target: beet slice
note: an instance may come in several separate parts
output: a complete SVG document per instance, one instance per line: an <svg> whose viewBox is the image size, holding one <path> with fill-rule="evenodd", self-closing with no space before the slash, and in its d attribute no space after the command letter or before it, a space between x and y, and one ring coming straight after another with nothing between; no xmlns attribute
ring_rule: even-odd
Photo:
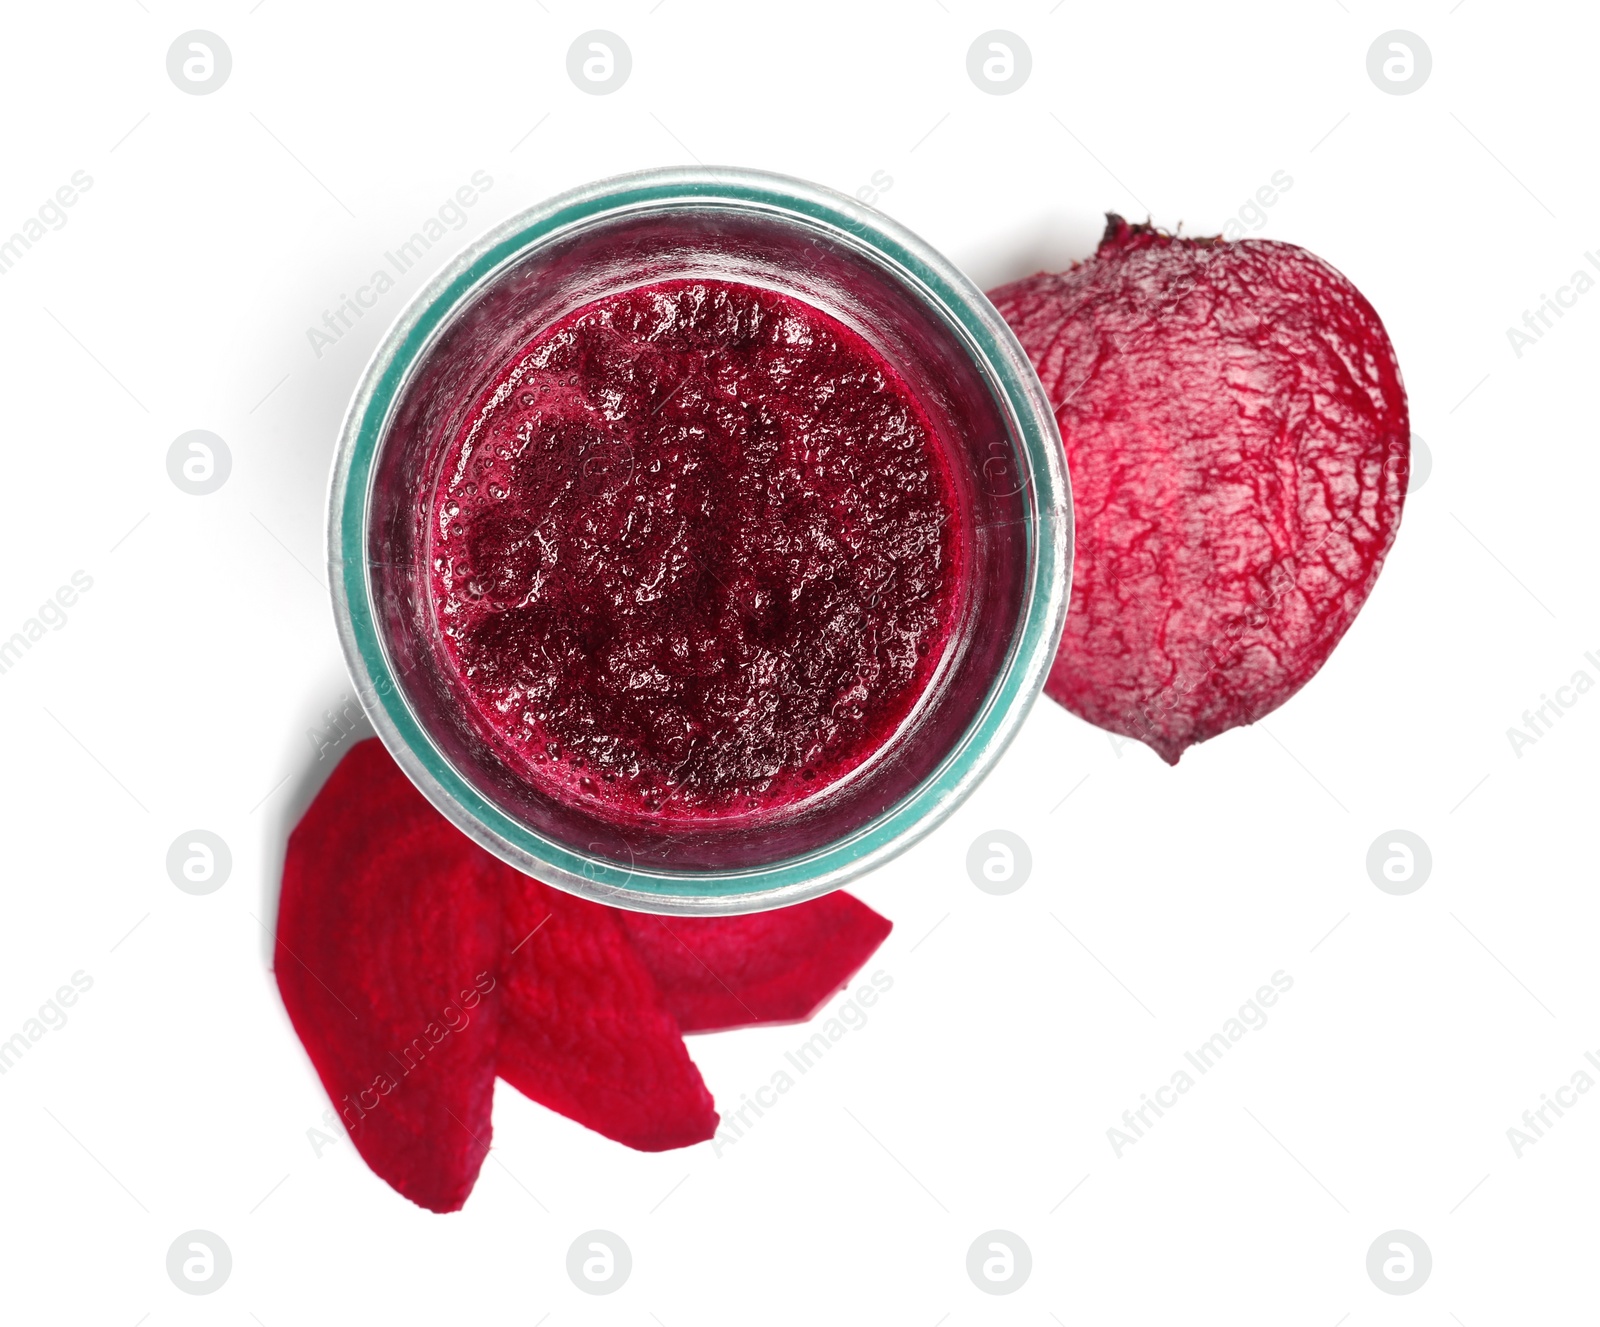
<svg viewBox="0 0 1600 1327"><path fill-rule="evenodd" d="M1305 249L1271 240L1183 240L1111 214L1096 256L1065 273L1034 275L989 295L1033 360L1061 428L1073 490L1077 538L1070 613L1046 693L1090 723L1148 744L1172 764L1189 745L1264 716L1292 696L1320 669L1369 594L1398 528L1409 474L1409 415L1397 360L1378 315L1346 277Z"/></svg>
<svg viewBox="0 0 1600 1327"><path fill-rule="evenodd" d="M662 917L632 912L618 916L684 1032L704 1032L760 1023L803 1022L848 982L889 934L893 924L854 898L839 892L773 911L733 917Z"/></svg>
<svg viewBox="0 0 1600 1327"><path fill-rule="evenodd" d="M480 994L501 962L503 868L429 807L375 739L357 744L342 760L288 840L273 966L286 1010L357 1150L375 1173L413 1202L440 1213L460 1208L471 1190L489 1146L499 1020Z"/></svg>
<svg viewBox="0 0 1600 1327"><path fill-rule="evenodd" d="M714 1104L682 1041L682 1030L803 1019L850 978L888 933L889 922L843 893L755 917L665 920L610 909L545 886L499 861L458 831L421 796L375 738L352 747L291 835L285 864L274 967L291 1020L361 1154L375 1173L417 1204L442 1213L462 1207L488 1151L495 1075L547 1107L630 1147L657 1151L710 1139L718 1124Z"/></svg>
<svg viewBox="0 0 1600 1327"><path fill-rule="evenodd" d="M682 1041L681 1031L624 931L617 911L567 895L513 872L506 893L505 958L500 967L504 988L498 1070L500 1076L530 1098L606 1136L640 1150L659 1151L710 1139L719 1123L713 1102Z"/></svg>

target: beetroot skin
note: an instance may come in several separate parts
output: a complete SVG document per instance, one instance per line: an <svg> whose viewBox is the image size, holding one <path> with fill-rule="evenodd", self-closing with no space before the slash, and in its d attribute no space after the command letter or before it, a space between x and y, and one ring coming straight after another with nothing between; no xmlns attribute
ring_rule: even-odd
<svg viewBox="0 0 1600 1327"><path fill-rule="evenodd" d="M1409 416L1396 356L1377 314L1348 279L1305 249L1272 240L1183 239L1111 215L1096 256L1064 273L1036 275L990 292L1038 371L1063 435L1075 506L1076 546L1070 612L1046 693L1091 724L1146 743L1171 764L1192 744L1259 719L1293 696L1322 666L1369 594L1399 525L1409 474Z"/></svg>
<svg viewBox="0 0 1600 1327"><path fill-rule="evenodd" d="M453 1211L466 1202L490 1145L494 1078L591 1129L642 1151L680 1147L711 1138L719 1122L713 1102L683 1042L682 1032L806 1018L848 981L889 933L888 921L843 893L748 917L663 919L622 912L566 894L523 875L481 849L441 816L409 782L376 738L357 744L341 762L291 835L285 862L274 966L286 1010L357 1149L374 1172L409 1199L433 1211Z"/></svg>

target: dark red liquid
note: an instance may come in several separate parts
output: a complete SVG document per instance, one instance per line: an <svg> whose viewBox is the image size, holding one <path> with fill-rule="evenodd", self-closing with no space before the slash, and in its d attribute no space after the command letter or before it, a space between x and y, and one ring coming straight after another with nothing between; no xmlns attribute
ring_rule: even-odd
<svg viewBox="0 0 1600 1327"><path fill-rule="evenodd" d="M767 814L820 794L868 760L902 727L936 672L949 637L961 570L955 492L931 425L890 364L857 333L801 300L741 283L700 279L647 285L585 305L540 334L503 369L446 455L433 497L430 552L432 601L447 650L488 736L537 787L616 819L693 820Z"/></svg>

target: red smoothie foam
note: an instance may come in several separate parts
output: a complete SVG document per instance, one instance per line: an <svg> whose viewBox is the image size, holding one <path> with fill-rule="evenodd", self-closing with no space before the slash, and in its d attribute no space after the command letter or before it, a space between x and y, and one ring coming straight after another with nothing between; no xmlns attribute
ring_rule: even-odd
<svg viewBox="0 0 1600 1327"><path fill-rule="evenodd" d="M725 280L674 280L603 297L555 322L502 368L444 457L432 504L428 551L432 604L446 649L486 736L535 787L613 819L758 821L822 794L885 748L934 679L950 639L962 571L958 498L933 427L890 363L861 336L818 308L778 292Z"/></svg>

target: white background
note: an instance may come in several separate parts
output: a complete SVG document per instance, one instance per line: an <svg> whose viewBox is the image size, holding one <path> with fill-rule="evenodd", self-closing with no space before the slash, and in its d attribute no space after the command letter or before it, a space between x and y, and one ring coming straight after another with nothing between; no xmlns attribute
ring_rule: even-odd
<svg viewBox="0 0 1600 1327"><path fill-rule="evenodd" d="M1596 652L1593 377L1600 294L1588 296L1519 358L1505 333L1600 247L1593 155L1595 20L1578 6L1316 0L1252 4L962 3L369 5L111 0L99 6L7 4L0 50L0 237L82 169L94 186L0 281L6 477L0 637L81 569L94 586L0 681L6 894L0 916L0 1038L17 1030L79 969L94 986L1 1080L0 1315L48 1323L816 1323L1528 1323L1592 1314L1600 1091L1584 1097L1518 1158L1505 1132L1600 1050L1593 825L1596 692L1518 757L1506 732ZM485 227L552 193L611 172L698 160L788 171L851 192L886 172L880 204L989 285L1089 254L1108 208L1214 234L1280 169L1294 179L1257 232L1307 245L1352 277L1392 332L1432 464L1369 604L1323 672L1266 722L1191 750L1175 770L1042 701L998 770L950 823L856 891L896 924L877 959L894 988L740 1143L634 1154L500 1089L493 1156L463 1213L433 1217L376 1181L344 1140L317 1154L308 1136L328 1104L277 1000L265 936L286 832L324 770L306 733L347 689L323 582L324 487L338 420L368 353L423 276ZM321 359L305 332L478 169L494 179L465 224ZM1278 969L1294 981L1269 1018L1119 1159L1106 1134ZM694 1038L690 1048L724 1109L771 1077L802 1032L784 1028ZM235 858L227 885L205 898L174 889L163 862L175 836L200 826L223 836ZM580 1295L563 1270L571 1239L598 1226L626 1239L633 1277L609 1298ZM211 29L232 48L232 77L214 95L186 96L166 74L167 47L189 28ZM1013 96L984 94L966 74L967 47L988 28L1015 31L1032 49L1033 75ZM964 1270L968 1244L997 1226L1028 1242L1034 1272L1009 1298L981 1295ZM233 1275L212 1297L183 1296L164 1271L168 1244L197 1227L228 1242ZM592 27L624 37L634 71L614 95L586 96L566 75L567 46ZM1417 1294L1381 1294L1364 1270L1368 1245L1395 1227L1423 1237L1435 1267ZM1032 877L1009 897L981 894L964 868L969 844L1000 827L1032 846ZM196 427L226 439L234 469L220 492L194 498L167 479L166 448ZM1390 28L1421 34L1435 62L1420 92L1386 96L1366 74L1367 47ZM1367 877L1368 845L1395 827L1423 836L1435 866L1418 893L1390 897Z"/></svg>

